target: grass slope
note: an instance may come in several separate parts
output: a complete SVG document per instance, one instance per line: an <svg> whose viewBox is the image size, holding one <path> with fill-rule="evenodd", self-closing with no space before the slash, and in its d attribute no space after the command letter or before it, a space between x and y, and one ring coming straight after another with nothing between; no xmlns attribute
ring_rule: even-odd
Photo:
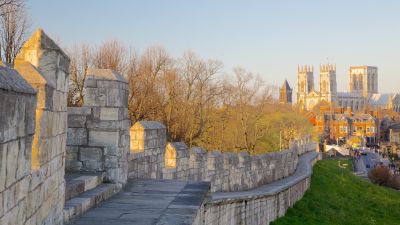
<svg viewBox="0 0 400 225"><path fill-rule="evenodd" d="M318 162L314 167L312 178L311 187L302 199L294 205L294 207L288 210L286 215L273 223L273 225L318 224L350 225L357 224L364 224L362 225L372 224L381 225L400 224L400 192L372 184L358 177L354 176L351 172L351 161L347 161L348 165L348 169L339 169L337 160L324 160Z"/></svg>

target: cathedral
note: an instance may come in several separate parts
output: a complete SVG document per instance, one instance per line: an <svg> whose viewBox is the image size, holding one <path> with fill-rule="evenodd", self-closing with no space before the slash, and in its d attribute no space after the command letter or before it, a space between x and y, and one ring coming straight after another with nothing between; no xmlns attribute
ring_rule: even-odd
<svg viewBox="0 0 400 225"><path fill-rule="evenodd" d="M337 92L336 73L336 65L327 64L320 66L319 90L316 89L314 85L314 67L308 65L302 66L298 66L297 75L297 105L304 110L312 110L319 102L325 102L341 108L350 108L355 112L363 111L366 107L370 107L372 109L390 109L397 112L400 112L400 96L397 94L378 94L378 68L371 66L350 66L348 73L349 79L348 92Z"/></svg>

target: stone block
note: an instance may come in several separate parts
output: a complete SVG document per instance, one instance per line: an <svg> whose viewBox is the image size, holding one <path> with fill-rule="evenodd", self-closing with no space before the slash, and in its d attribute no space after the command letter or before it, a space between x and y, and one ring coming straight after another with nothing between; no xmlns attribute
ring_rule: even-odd
<svg viewBox="0 0 400 225"><path fill-rule="evenodd" d="M129 116L129 114L128 107L127 109L125 105L124 108L119 108L119 120L127 120ZM129 126L130 128L130 123Z"/></svg>
<svg viewBox="0 0 400 225"><path fill-rule="evenodd" d="M68 115L68 127L71 128L84 128L86 123L86 115L76 115L70 114L72 115Z"/></svg>
<svg viewBox="0 0 400 225"><path fill-rule="evenodd" d="M223 162L223 160L221 152L217 151L210 151L212 152L208 152L207 157L207 169L210 171L217 170L221 168L222 168Z"/></svg>
<svg viewBox="0 0 400 225"><path fill-rule="evenodd" d="M101 108L100 111L100 120L118 120L119 118L119 108Z"/></svg>
<svg viewBox="0 0 400 225"><path fill-rule="evenodd" d="M87 143L87 130L84 128L68 128L67 139L67 145L86 145Z"/></svg>
<svg viewBox="0 0 400 225"><path fill-rule="evenodd" d="M6 170L7 162L7 144L0 144L0 193L5 189L6 179Z"/></svg>
<svg viewBox="0 0 400 225"><path fill-rule="evenodd" d="M121 131L120 134L119 147L124 147L128 149L130 149L130 135L129 131L125 130L127 131Z"/></svg>
<svg viewBox="0 0 400 225"><path fill-rule="evenodd" d="M107 168L117 168L119 164L118 157L114 156L107 156L106 158L105 156L105 161L104 166Z"/></svg>
<svg viewBox="0 0 400 225"><path fill-rule="evenodd" d="M90 115L91 113L91 108L89 107L68 107L68 115Z"/></svg>
<svg viewBox="0 0 400 225"><path fill-rule="evenodd" d="M84 106L106 106L107 98L107 93L106 89L102 88L86 88L86 93L84 97Z"/></svg>
<svg viewBox="0 0 400 225"><path fill-rule="evenodd" d="M108 90L107 88L107 102L106 106L111 107L125 107L128 105L124 104L123 103L123 97L121 93L123 91L119 89L113 89L109 88Z"/></svg>
<svg viewBox="0 0 400 225"><path fill-rule="evenodd" d="M4 204L4 211L6 212L13 208L14 207L16 203L15 196L15 185L12 186L8 188L3 192Z"/></svg>
<svg viewBox="0 0 400 225"><path fill-rule="evenodd" d="M66 75L64 71L60 70L58 70L57 73L56 82L57 90L63 92L67 92L66 87L68 83L67 79L68 75Z"/></svg>
<svg viewBox="0 0 400 225"><path fill-rule="evenodd" d="M89 88L97 88L97 81L93 79L87 79L85 83L85 86Z"/></svg>
<svg viewBox="0 0 400 225"><path fill-rule="evenodd" d="M112 132L106 131L89 131L89 146L118 146L119 136L119 132L117 131Z"/></svg>
<svg viewBox="0 0 400 225"><path fill-rule="evenodd" d="M98 161L102 160L103 152L104 151L100 148L92 147L81 147L79 151L79 157L80 161L86 161L90 160L94 161Z"/></svg>
<svg viewBox="0 0 400 225"><path fill-rule="evenodd" d="M17 181L18 180L25 176L29 175L30 169L28 166L30 163L29 164L30 158L30 153L26 154L27 152L31 152L31 149L26 148L24 139L20 139L19 142L19 146L18 157L19 158L15 159L17 164L18 164L16 176Z"/></svg>
<svg viewBox="0 0 400 225"><path fill-rule="evenodd" d="M12 141L7 144L7 166L6 183L6 187L8 187L16 181L16 175L18 167L17 159L19 151L20 151L19 148L18 141Z"/></svg>
<svg viewBox="0 0 400 225"><path fill-rule="evenodd" d="M30 180L28 176L26 176L18 182L16 183L15 198L17 202L21 200L27 196L28 194L29 188L29 184Z"/></svg>
<svg viewBox="0 0 400 225"><path fill-rule="evenodd" d="M83 165L83 163L77 160L66 160L65 165L65 170L68 171L80 171L82 169Z"/></svg>
<svg viewBox="0 0 400 225"><path fill-rule="evenodd" d="M0 192L0 219L4 214L3 199L3 194L4 193Z"/></svg>
<svg viewBox="0 0 400 225"><path fill-rule="evenodd" d="M84 161L83 163L83 167L82 169L86 171L102 171L104 170L104 166L103 162L95 161Z"/></svg>
<svg viewBox="0 0 400 225"><path fill-rule="evenodd" d="M108 121L92 120L88 120L87 123L87 127L88 129L103 130L107 131L108 130L115 131L113 130L118 130L121 126L121 121Z"/></svg>

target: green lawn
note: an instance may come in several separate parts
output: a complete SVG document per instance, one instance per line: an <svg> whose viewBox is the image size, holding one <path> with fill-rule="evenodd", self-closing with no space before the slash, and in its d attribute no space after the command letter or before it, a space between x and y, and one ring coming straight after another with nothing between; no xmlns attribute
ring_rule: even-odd
<svg viewBox="0 0 400 225"><path fill-rule="evenodd" d="M316 224L333 224L338 225L363 224L361 225L374 224L379 225L400 224L400 192L383 187L377 186L351 174L351 161L346 161L349 165L347 169L338 168L338 160L324 160L318 162L314 167L314 172L312 178L311 187L300 201L295 204L293 208L290 208L285 216L272 223L273 225Z"/></svg>

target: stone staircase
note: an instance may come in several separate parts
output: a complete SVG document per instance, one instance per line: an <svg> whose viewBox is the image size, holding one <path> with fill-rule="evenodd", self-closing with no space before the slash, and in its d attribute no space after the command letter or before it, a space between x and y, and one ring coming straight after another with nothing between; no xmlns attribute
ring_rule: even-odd
<svg viewBox="0 0 400 225"><path fill-rule="evenodd" d="M68 223L72 220L78 218L83 214L93 207L97 205L103 201L107 199L119 191L117 184L103 183L103 179L104 177L103 173L69 173L65 175L66 184L65 193L65 203L63 212L64 220L64 224Z"/></svg>

